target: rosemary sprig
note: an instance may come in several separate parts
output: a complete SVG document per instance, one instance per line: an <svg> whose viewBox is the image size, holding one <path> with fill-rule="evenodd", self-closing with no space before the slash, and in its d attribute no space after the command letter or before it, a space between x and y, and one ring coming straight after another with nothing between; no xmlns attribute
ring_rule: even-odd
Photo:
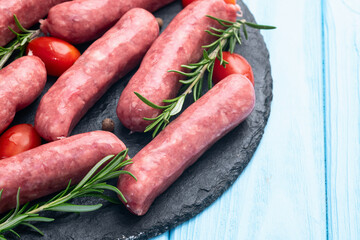
<svg viewBox="0 0 360 240"><path fill-rule="evenodd" d="M15 14L14 16L14 20L17 27L22 32L18 33L10 27L8 27L10 31L11 31L15 34L17 38L12 42L10 43L8 47L0 47L0 70L4 65L14 52L15 50L19 50L19 57L23 56L24 53L26 48L27 43L39 36L41 32L40 29L36 30L28 30L23 27L20 23Z"/></svg>
<svg viewBox="0 0 360 240"><path fill-rule="evenodd" d="M144 120L151 121L153 122L145 128L145 132L153 131L152 137L155 137L159 130L165 128L170 121L170 117L177 115L183 107L184 101L187 95L193 92L193 98L195 102L200 98L203 90L204 73L208 72L208 76L207 80L209 89L212 88L212 77L216 58L220 59L220 64L224 66L229 63L223 59L223 51L227 51L234 52L236 44L242 44L241 33L242 31L246 39L248 39L248 33L246 27L249 27L257 29L272 29L276 28L272 26L260 25L248 22L244 19L233 22L210 16L206 16L218 22L224 29L220 29L212 27L205 32L218 38L211 44L203 46L203 56L200 62L187 65L181 65L182 68L191 70L190 73L174 70L170 70L167 72L174 72L183 75L189 79L179 81L185 86L185 91L182 92L181 95L173 99L163 100L164 103L168 103L168 105L160 106L153 103L148 100L140 94L136 92L135 93L144 103L153 108L162 110L161 114L154 118L144 118Z"/></svg>
<svg viewBox="0 0 360 240"><path fill-rule="evenodd" d="M136 179L134 175L127 171L120 169L127 165L132 164L132 159L126 159L128 150L124 150L115 156L111 155L108 156L99 161L77 185L71 187L71 180L66 189L62 191L48 201L44 203L37 204L29 208L29 203L27 203L20 208L20 187L18 190L16 200L17 201L16 208L12 210L1 219L0 220L0 240L6 240L4 233L10 232L19 237L19 234L13 230L16 226L23 225L29 227L41 234L44 235L42 231L36 227L30 222L51 222L55 220L53 218L43 217L39 215L40 212L45 211L75 212L77 213L94 211L102 207L102 204L90 205L77 205L68 203L69 200L80 197L93 196L105 199L113 203L120 203L120 201L112 198L104 194L104 190L110 190L121 196L122 200L126 202L125 198L118 188L115 187L106 183L107 180L115 178L122 174L127 174ZM1 199L1 195L4 190L0 190L0 201Z"/></svg>

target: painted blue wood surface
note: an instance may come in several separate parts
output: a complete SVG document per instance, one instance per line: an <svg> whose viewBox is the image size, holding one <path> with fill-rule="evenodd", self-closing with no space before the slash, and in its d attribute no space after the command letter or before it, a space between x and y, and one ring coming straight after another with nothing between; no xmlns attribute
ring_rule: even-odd
<svg viewBox="0 0 360 240"><path fill-rule="evenodd" d="M270 53L274 86L274 97L270 119L261 143L250 164L230 189L212 205L196 217L172 230L154 239L159 240L172 240L195 239L199 240L222 239L360 239L360 72L360 0L354 0L288 1L276 0L245 0L258 22L278 26L276 31L262 32Z"/></svg>
<svg viewBox="0 0 360 240"><path fill-rule="evenodd" d="M326 134L327 186L328 214L328 223L329 239L360 239L360 127L360 93L360 1L346 0L333 0L324 2L324 38L325 80L324 82L326 106L325 110Z"/></svg>

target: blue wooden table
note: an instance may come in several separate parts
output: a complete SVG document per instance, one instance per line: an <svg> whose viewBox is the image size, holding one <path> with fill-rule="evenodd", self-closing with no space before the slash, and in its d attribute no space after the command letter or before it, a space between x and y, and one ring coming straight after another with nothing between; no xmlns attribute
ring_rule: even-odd
<svg viewBox="0 0 360 240"><path fill-rule="evenodd" d="M153 240L164 240L259 239L360 239L360 4L360 0L304 0L300 1L268 0L245 0L257 22L277 26L277 30L262 32L269 50L274 84L274 96L270 118L260 145L249 165L230 189L219 199L199 215Z"/></svg>

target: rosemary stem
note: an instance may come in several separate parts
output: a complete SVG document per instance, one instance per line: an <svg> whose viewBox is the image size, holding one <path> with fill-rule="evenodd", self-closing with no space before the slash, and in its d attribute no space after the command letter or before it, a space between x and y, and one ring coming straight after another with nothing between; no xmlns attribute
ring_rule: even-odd
<svg viewBox="0 0 360 240"><path fill-rule="evenodd" d="M0 69L2 69L5 64L10 57L16 49L17 49L23 46L21 42L17 42L17 43L13 45L8 48L9 51L1 58L0 63ZM32 40L36 38L41 34L41 30L39 28L38 30L32 31L32 33L26 37L26 42L30 42Z"/></svg>
<svg viewBox="0 0 360 240"><path fill-rule="evenodd" d="M227 38L231 36L231 33L226 33L222 38L222 39L219 44L209 55L209 57L210 61L202 66L202 68L199 74L196 78L189 86L185 91L183 94L184 95L190 94L192 90L192 88L196 85L199 80L201 80L207 69L209 65L213 63L218 55L220 50L224 48L227 42ZM233 32L235 28L230 31ZM239 25L241 24L237 23L235 24Z"/></svg>

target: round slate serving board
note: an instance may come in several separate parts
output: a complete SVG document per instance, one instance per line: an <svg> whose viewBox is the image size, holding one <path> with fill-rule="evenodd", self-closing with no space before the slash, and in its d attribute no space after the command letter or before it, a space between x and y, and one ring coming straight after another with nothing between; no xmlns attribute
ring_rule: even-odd
<svg viewBox="0 0 360 240"><path fill-rule="evenodd" d="M255 78L256 98L256 105L254 111L244 122L218 142L209 150L174 183L165 193L158 197L146 215L141 217L134 216L121 205L114 205L98 199L88 198L73 201L79 204L83 203L90 204L103 203L104 207L95 212L78 214L62 213L45 213L46 216L55 217L55 221L49 224L41 223L36 224L45 234L44 238L27 228L20 228L19 232L23 240L34 239L50 240L63 239L89 240L94 239L104 240L123 239L145 239L153 237L166 231L193 217L215 201L237 178L249 162L259 143L264 131L270 111L270 105L272 98L272 80L268 53L263 38L257 30L248 28L249 40L235 50L245 57L252 66ZM122 126L117 117L115 109L120 95L125 86L135 71L133 71L114 85L95 105L76 126L72 134L76 134L101 129L101 123L104 118L111 117L115 122L116 126L115 133L126 145L129 149L129 155L133 156L151 140L150 134L135 133L130 135L128 130ZM173 18L182 8L180 0L154 13L156 17L164 18L163 30ZM30 106L17 114L13 124L26 123L33 123L37 107L39 103L40 98ZM243 17L249 21L254 22L254 18L242 1L238 1L243 11ZM48 90L55 80L50 78L42 95ZM81 50L85 50L90 44L78 46Z"/></svg>

